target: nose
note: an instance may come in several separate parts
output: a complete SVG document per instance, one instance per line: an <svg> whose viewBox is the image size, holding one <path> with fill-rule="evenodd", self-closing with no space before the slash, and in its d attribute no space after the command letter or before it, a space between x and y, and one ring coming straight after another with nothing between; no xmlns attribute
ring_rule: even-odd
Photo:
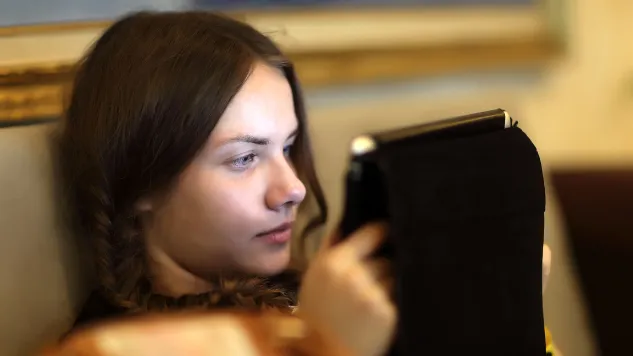
<svg viewBox="0 0 633 356"><path fill-rule="evenodd" d="M269 209L278 211L286 207L290 207L298 205L304 200L306 193L306 189L304 185L297 176L295 171L289 161L285 157L273 164L274 168L270 172L270 178L265 200Z"/></svg>

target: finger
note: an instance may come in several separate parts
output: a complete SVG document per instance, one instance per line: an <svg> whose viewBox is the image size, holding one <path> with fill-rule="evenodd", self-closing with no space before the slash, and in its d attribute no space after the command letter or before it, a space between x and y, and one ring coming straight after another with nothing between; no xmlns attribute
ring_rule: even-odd
<svg viewBox="0 0 633 356"><path fill-rule="evenodd" d="M366 296L363 299L364 303L376 312L387 315L392 314L389 310L393 309L392 294L392 286L393 280L388 262L376 260L365 266L364 267L367 284L365 286L363 295Z"/></svg>
<svg viewBox="0 0 633 356"><path fill-rule="evenodd" d="M385 238L387 229L386 224L380 223L374 223L363 226L348 238L335 247L339 253L344 254L344 258L362 259L371 255L381 244Z"/></svg>
<svg viewBox="0 0 633 356"><path fill-rule="evenodd" d="M375 259L370 261L366 262L368 272L374 280L377 285L388 295L391 296L392 294L395 280L393 275L393 271L391 263L386 259Z"/></svg>
<svg viewBox="0 0 633 356"><path fill-rule="evenodd" d="M542 273L542 292L546 292L545 291L549 277L551 268L551 252L550 248L546 245L544 243L543 248Z"/></svg>
<svg viewBox="0 0 633 356"><path fill-rule="evenodd" d="M377 289L384 293L389 294L388 290L383 287L389 283L388 281L392 280L391 270L389 261L385 259L372 259L359 264L357 264L348 271L350 280L350 285L355 285L360 290L370 290Z"/></svg>
<svg viewBox="0 0 633 356"><path fill-rule="evenodd" d="M384 291L390 296L394 296L395 279L392 275L388 275L378 281Z"/></svg>
<svg viewBox="0 0 633 356"><path fill-rule="evenodd" d="M389 293L384 287L382 281L389 279L390 270L388 261L380 259L373 259L371 260L354 264L347 271L347 277L344 285L354 290L354 295L370 304L376 302L389 295Z"/></svg>
<svg viewBox="0 0 633 356"><path fill-rule="evenodd" d="M372 259L364 263L364 265L368 273L375 281L379 282L391 276L391 263L387 259L381 258Z"/></svg>

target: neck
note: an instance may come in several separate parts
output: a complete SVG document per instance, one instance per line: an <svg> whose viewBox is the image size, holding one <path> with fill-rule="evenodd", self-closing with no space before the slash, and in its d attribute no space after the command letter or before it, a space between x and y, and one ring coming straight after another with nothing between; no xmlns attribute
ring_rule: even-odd
<svg viewBox="0 0 633 356"><path fill-rule="evenodd" d="M147 255L148 259L148 267L152 284L152 291L155 293L176 298L188 294L199 294L208 292L212 290L212 286L210 282L185 269L161 250L157 248L148 247Z"/></svg>

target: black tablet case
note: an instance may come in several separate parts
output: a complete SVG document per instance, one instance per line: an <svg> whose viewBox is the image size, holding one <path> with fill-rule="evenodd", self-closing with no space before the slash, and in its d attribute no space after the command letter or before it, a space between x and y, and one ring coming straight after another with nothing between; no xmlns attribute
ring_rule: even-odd
<svg viewBox="0 0 633 356"><path fill-rule="evenodd" d="M436 125L434 130L416 128L391 133L374 135L381 147L372 153L356 158L356 163L362 162L362 176L357 169L348 176L348 190L346 213L342 223L344 236L358 226L360 218L366 220L385 219L390 223L388 242L380 253L393 260L396 283L394 297L399 309L399 327L391 355L501 355L532 356L545 354L545 344L541 286L545 193L540 159L536 149L524 132L516 126L504 129L499 127L499 110L446 121L452 125Z"/></svg>

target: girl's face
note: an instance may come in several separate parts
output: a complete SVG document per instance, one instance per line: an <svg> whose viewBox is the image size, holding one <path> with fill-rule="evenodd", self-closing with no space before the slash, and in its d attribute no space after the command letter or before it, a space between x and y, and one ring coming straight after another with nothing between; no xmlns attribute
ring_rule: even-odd
<svg viewBox="0 0 633 356"><path fill-rule="evenodd" d="M294 220L298 204L305 198L305 187L296 175L288 155L297 134L298 122L295 114L291 89L285 77L277 70L260 63L254 69L219 121L201 152L180 176L174 187L164 194L139 201L138 207L143 213L143 227L151 263L164 265L158 268L177 268L197 276L202 276L222 270L236 271L266 275L278 273L287 267L290 259L290 246L291 226Z"/></svg>

